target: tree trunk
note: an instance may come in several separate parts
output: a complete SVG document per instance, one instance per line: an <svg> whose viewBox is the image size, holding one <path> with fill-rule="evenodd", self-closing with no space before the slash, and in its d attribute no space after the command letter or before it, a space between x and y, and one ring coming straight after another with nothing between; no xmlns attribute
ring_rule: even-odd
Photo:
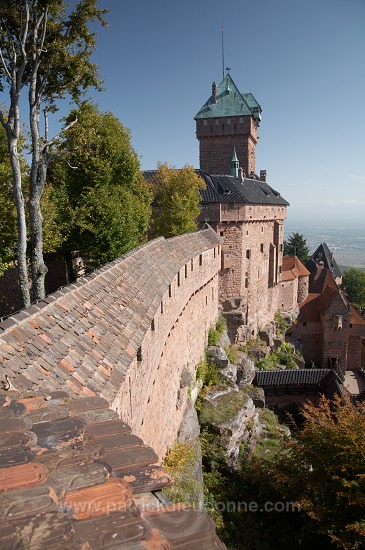
<svg viewBox="0 0 365 550"><path fill-rule="evenodd" d="M10 159L13 175L13 194L16 205L17 215L17 225L18 231L17 248L18 274L23 307L29 307L31 303L29 289L27 263L26 253L27 245L27 235L25 209L22 188L21 171L17 147L18 139L13 137L9 143L9 151Z"/></svg>
<svg viewBox="0 0 365 550"><path fill-rule="evenodd" d="M32 249L31 262L32 280L33 300L39 300L45 298L45 276L48 270L43 257L43 219L41 211L40 202L41 197L46 181L47 162L45 157L46 151L42 149L43 143L40 135L39 124L39 104L36 98L36 82L34 77L30 85L29 99L30 107L30 122L32 145L32 159L30 177L30 199L29 204L30 222L32 237Z"/></svg>

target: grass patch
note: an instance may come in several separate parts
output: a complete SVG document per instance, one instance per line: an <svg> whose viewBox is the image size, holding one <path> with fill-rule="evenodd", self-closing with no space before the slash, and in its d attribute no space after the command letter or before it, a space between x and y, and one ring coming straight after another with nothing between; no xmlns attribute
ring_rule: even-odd
<svg viewBox="0 0 365 550"><path fill-rule="evenodd" d="M238 351L239 351L237 347L233 345L229 345L231 346L226 346L224 349L229 360L231 364L236 364L238 357Z"/></svg>
<svg viewBox="0 0 365 550"><path fill-rule="evenodd" d="M173 485L164 489L165 493L172 502L183 502L191 507L198 506L202 487L196 476L196 471L197 463L200 457L200 445L198 441L189 441L187 442L175 442L169 451L163 462L163 467L171 474L174 479Z"/></svg>
<svg viewBox="0 0 365 550"><path fill-rule="evenodd" d="M205 400L202 405L199 417L200 424L220 424L228 421L234 418L237 414L246 404L249 399L247 395L239 391L233 391L220 395L215 400L215 406Z"/></svg>
<svg viewBox="0 0 365 550"><path fill-rule="evenodd" d="M294 356L293 347L289 344L283 341L278 348L278 349L268 355L264 358L257 361L255 366L260 370L274 370L280 367L280 365L284 365L288 369L294 369L298 367L295 361Z"/></svg>
<svg viewBox="0 0 365 550"><path fill-rule="evenodd" d="M208 344L209 346L213 346L218 345L223 334L226 328L226 324L224 319L223 316L220 316L217 321L217 322L214 328L213 326L209 329L208 336Z"/></svg>

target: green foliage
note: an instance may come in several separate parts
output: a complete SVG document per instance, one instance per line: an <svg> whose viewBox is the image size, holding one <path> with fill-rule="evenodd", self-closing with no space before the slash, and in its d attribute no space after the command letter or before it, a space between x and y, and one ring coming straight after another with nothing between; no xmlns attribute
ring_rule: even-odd
<svg viewBox="0 0 365 550"><path fill-rule="evenodd" d="M216 385L224 385L224 378L221 373L218 367L212 362L210 358L209 353L206 353L205 358L199 362L196 375L197 379L201 379L203 382L203 387L208 387Z"/></svg>
<svg viewBox="0 0 365 550"><path fill-rule="evenodd" d="M132 147L130 133L112 113L103 113L93 105L84 103L78 111L70 114L70 119L77 116L78 122L68 131L67 136L60 148L60 158L51 165L49 173L53 186L53 193L59 207L57 217L63 224L64 249L69 250L81 250L97 265L107 262L135 247L140 243L147 229L151 211L151 194L140 171L139 159Z"/></svg>
<svg viewBox="0 0 365 550"><path fill-rule="evenodd" d="M226 324L223 316L219 316L219 317L215 326L216 327L210 327L208 334L208 344L209 346L213 346L218 345L223 334L226 328Z"/></svg>
<svg viewBox="0 0 365 550"><path fill-rule="evenodd" d="M293 256L297 256L301 262L305 263L309 258L309 250L306 239L304 238L302 234L296 233L292 233L288 238L288 239L284 241L284 255Z"/></svg>
<svg viewBox="0 0 365 550"><path fill-rule="evenodd" d="M235 364L237 362L238 356L238 350L237 346L233 345L228 345L230 346L226 346L224 349L229 360L232 364Z"/></svg>
<svg viewBox="0 0 365 550"><path fill-rule="evenodd" d="M172 502L183 502L188 505L193 507L199 505L199 498L202 488L196 476L196 470L201 454L199 440L184 442L175 442L163 461L164 468L170 473L174 480L172 487L167 487L164 491Z"/></svg>
<svg viewBox="0 0 365 550"><path fill-rule="evenodd" d="M152 220L149 232L151 237L163 236L167 238L183 234L189 232L195 231L197 227L196 219L200 212L200 190L205 188L205 183L195 172L194 168L190 166L186 166L180 170L168 166L168 163L159 163L157 169L152 185L152 189L155 197L156 206L153 210L152 216Z"/></svg>
<svg viewBox="0 0 365 550"><path fill-rule="evenodd" d="M320 403L316 406L310 403L305 405L303 414L305 421L304 427L286 442L286 456L276 463L270 473L278 488L286 498L294 499L299 502L302 510L307 516L309 528L327 537L337 548L348 549L359 549L364 547L365 539L365 470L364 466L365 446L365 403L360 404L356 407L346 400L341 400L338 396L332 402L322 397Z"/></svg>
<svg viewBox="0 0 365 550"><path fill-rule="evenodd" d="M294 358L293 347L289 344L283 341L277 349L264 358L257 361L256 366L259 370L273 370L279 368L280 365L284 365L288 369L298 368Z"/></svg>
<svg viewBox="0 0 365 550"><path fill-rule="evenodd" d="M365 307L365 272L354 268L350 268L345 271L343 275L343 279L342 283L350 301L356 305L360 307Z"/></svg>
<svg viewBox="0 0 365 550"><path fill-rule="evenodd" d="M246 405L249 398L244 392L236 391L230 391L232 392L220 394L215 400L215 405L210 404L208 401L204 401L199 414L199 420L202 425L211 424L217 425L226 422L235 418L240 410ZM218 385L217 389L219 389Z"/></svg>
<svg viewBox="0 0 365 550"><path fill-rule="evenodd" d="M274 319L276 323L276 330L278 335L284 335L289 325L287 321L281 317L280 311L279 310L276 314Z"/></svg>
<svg viewBox="0 0 365 550"><path fill-rule="evenodd" d="M17 219L15 205L12 193L12 174L8 152L6 135L4 129L0 126L0 276L8 269L14 266L14 250L17 240L17 227L16 229Z"/></svg>

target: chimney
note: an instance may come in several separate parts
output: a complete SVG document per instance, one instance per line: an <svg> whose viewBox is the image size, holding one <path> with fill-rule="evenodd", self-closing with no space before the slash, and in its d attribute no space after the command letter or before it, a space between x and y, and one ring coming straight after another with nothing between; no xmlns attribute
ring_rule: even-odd
<svg viewBox="0 0 365 550"><path fill-rule="evenodd" d="M212 103L217 103L217 87L215 82L213 82L212 85Z"/></svg>
<svg viewBox="0 0 365 550"><path fill-rule="evenodd" d="M260 170L260 180L264 182L266 182L267 173L266 170Z"/></svg>

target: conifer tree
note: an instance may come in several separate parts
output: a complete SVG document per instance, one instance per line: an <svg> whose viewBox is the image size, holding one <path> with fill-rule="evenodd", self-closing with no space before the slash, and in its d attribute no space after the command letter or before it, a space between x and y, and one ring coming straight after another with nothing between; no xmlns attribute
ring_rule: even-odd
<svg viewBox="0 0 365 550"><path fill-rule="evenodd" d="M291 256L296 256L301 262L305 263L309 258L309 249L307 245L306 239L304 238L302 234L297 233L293 233L287 238L289 239L284 241L284 255Z"/></svg>

